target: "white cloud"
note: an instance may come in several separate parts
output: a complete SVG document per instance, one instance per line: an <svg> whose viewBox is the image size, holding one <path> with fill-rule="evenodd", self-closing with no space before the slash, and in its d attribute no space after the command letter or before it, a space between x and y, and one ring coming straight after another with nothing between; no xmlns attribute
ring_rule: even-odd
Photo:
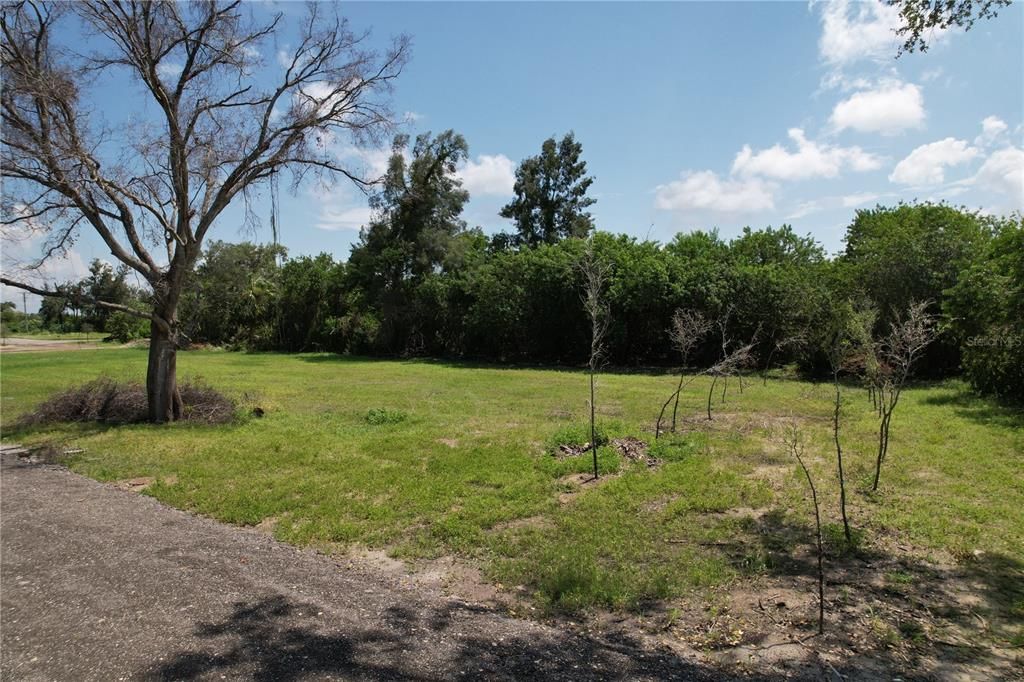
<svg viewBox="0 0 1024 682"><path fill-rule="evenodd" d="M329 187L322 185L316 185L310 189L309 193L313 200L319 204L319 211L313 226L318 229L328 231L358 231L372 219L372 211L365 196L349 190L342 186Z"/></svg>
<svg viewBox="0 0 1024 682"><path fill-rule="evenodd" d="M883 195L872 193L856 193L858 194L847 195L842 198L842 204L844 208L850 208L874 202Z"/></svg>
<svg viewBox="0 0 1024 682"><path fill-rule="evenodd" d="M890 81L870 90L863 90L855 93L835 106L831 118L832 123L837 130L852 129L862 132L876 132L885 135L894 135L907 129L921 126L925 118L923 99L920 88L914 84Z"/></svg>
<svg viewBox="0 0 1024 682"><path fill-rule="evenodd" d="M846 65L864 59L890 59L896 54L899 42L893 30L900 24L899 9L878 1L862 2L850 2L846 0L837 0L822 3L822 34L819 41L819 52L825 62L834 66Z"/></svg>
<svg viewBox="0 0 1024 682"><path fill-rule="evenodd" d="M1024 149L1009 147L997 151L991 154L973 178L973 183L986 189L1008 195L1011 199L1013 207L1019 210L1024 208Z"/></svg>
<svg viewBox="0 0 1024 682"><path fill-rule="evenodd" d="M157 74L164 80L173 80L178 78L184 67L182 63L163 61L156 65Z"/></svg>
<svg viewBox="0 0 1024 682"><path fill-rule="evenodd" d="M975 139L975 144L981 146L988 146L992 144L1008 129L1008 125L1002 120L995 116L988 116L982 122L982 134Z"/></svg>
<svg viewBox="0 0 1024 682"><path fill-rule="evenodd" d="M656 208L664 210L681 210L704 209L718 212L733 213L755 212L774 208L773 185L756 178L741 180L722 180L712 171L682 173L680 179L656 188Z"/></svg>
<svg viewBox="0 0 1024 682"><path fill-rule="evenodd" d="M901 184L918 186L939 184L945 181L944 172L945 168L968 162L979 154L979 150L966 142L949 137L939 141L917 147L905 158L899 162L889 177L889 181Z"/></svg>
<svg viewBox="0 0 1024 682"><path fill-rule="evenodd" d="M509 196L513 195L515 163L503 154L497 155L479 155L476 161L468 160L457 172L457 176L462 180L463 186L472 195L486 195Z"/></svg>
<svg viewBox="0 0 1024 682"><path fill-rule="evenodd" d="M320 212L314 225L318 229L329 231L342 231L347 230L358 231L365 225L369 223L372 217L372 210L367 206L354 206L346 207L330 203L326 203L321 206Z"/></svg>
<svg viewBox="0 0 1024 682"><path fill-rule="evenodd" d="M77 281L88 274L88 267L82 255L73 248L56 253L37 268L32 268L43 252L47 229L31 219L27 224L23 222L7 226L0 230L0 251L2 255L2 269L5 275L14 280L39 287L53 286L68 281ZM2 300L17 302L20 311L23 291L13 287L1 286ZM25 300L30 311L37 310L41 298L33 294L25 293Z"/></svg>
<svg viewBox="0 0 1024 682"><path fill-rule="evenodd" d="M802 129L794 128L788 131L789 137L796 143L797 151L791 152L777 144L770 148L756 153L747 145L737 154L732 167L732 173L747 177L756 175L782 180L799 180L818 177L836 178L845 167L859 172L874 170L881 166L880 159L856 146L847 148L819 144L808 140Z"/></svg>
<svg viewBox="0 0 1024 682"><path fill-rule="evenodd" d="M423 119L423 115L417 112L413 111L407 111L402 115L403 122L410 124L415 123Z"/></svg>
<svg viewBox="0 0 1024 682"><path fill-rule="evenodd" d="M801 218L811 214L819 212L825 208L819 200L811 200L800 203L792 212L784 217L788 220L793 220Z"/></svg>

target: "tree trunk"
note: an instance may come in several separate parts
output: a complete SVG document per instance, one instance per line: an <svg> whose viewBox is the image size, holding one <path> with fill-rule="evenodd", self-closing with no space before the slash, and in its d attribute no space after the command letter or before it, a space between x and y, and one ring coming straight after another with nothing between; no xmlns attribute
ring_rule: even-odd
<svg viewBox="0 0 1024 682"><path fill-rule="evenodd" d="M593 363L590 368L590 419L591 441L591 446L593 457L593 471L595 480L599 479L598 461L596 431L595 386L594 369Z"/></svg>
<svg viewBox="0 0 1024 682"><path fill-rule="evenodd" d="M845 478L841 445L839 436L842 399L838 379L838 373L835 369L833 375L835 391L835 397L833 421L833 428L834 440L837 456L838 473L840 489L840 506L845 538L848 546L852 544L852 535L847 516L846 503Z"/></svg>
<svg viewBox="0 0 1024 682"><path fill-rule="evenodd" d="M182 414L182 403L176 380L176 355L178 343L177 323L174 314L160 316L170 324L170 330L155 322L151 323L146 390L147 388L148 420L154 423L164 423L179 420Z"/></svg>

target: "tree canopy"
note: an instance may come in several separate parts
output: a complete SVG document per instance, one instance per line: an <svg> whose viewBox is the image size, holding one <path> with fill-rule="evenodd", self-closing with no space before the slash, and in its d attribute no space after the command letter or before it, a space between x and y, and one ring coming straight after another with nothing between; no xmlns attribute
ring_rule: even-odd
<svg viewBox="0 0 1024 682"><path fill-rule="evenodd" d="M586 237L594 228L591 214L585 210L597 201L585 195L595 179L586 175L586 162L581 159L582 146L570 131L559 142L553 137L544 141L540 154L523 160L515 171L515 198L501 209L500 216L513 220L517 231L512 240L515 244L534 246L541 243L553 243L568 237Z"/></svg>

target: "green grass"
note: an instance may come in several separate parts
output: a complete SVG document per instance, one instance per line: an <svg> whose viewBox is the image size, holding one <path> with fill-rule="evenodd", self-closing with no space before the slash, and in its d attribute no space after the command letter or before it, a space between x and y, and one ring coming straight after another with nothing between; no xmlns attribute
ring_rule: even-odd
<svg viewBox="0 0 1024 682"><path fill-rule="evenodd" d="M693 420L683 434L662 438L651 450L663 463L654 469L622 460L609 443L599 448L600 483L578 483L571 475L591 471L590 454L560 459L551 454L561 442L588 440L586 375L581 372L472 366L421 361L382 361L322 355L247 354L199 351L179 354L180 376L201 378L232 396L263 408L266 415L227 426L67 426L12 434L12 419L56 390L103 375L141 380L145 370L145 349L3 355L2 390L5 438L28 442L69 439L85 451L70 461L71 469L107 481L152 475L159 481L146 491L166 503L232 523L249 525L276 518L275 535L284 541L334 550L356 542L410 559L456 553L480 564L489 578L507 585L524 585L543 605L570 608L598 605L629 608L774 568L773 555L787 542L810 542L811 512L799 470L773 436L783 419L796 414L809 441L808 455L829 524L838 522L831 442L829 386L792 381L749 382L742 396L731 381L727 400L710 426L700 420L708 385L699 379L685 394L680 413ZM966 556L977 549L1024 561L1024 421L1020 414L971 396L960 383L908 389L894 417L890 450L878 495L868 495L876 424L864 391L848 388L843 437L851 486L850 515L865 540L894 535L917 546ZM604 437L636 436L648 441L657 409L675 384L669 376L605 373L598 381L598 412ZM765 534L760 519L768 519L791 535Z"/></svg>

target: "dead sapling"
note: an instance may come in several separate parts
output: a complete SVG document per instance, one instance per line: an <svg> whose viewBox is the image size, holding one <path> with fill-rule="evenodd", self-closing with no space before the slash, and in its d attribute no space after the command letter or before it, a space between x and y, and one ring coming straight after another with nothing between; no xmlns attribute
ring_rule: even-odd
<svg viewBox="0 0 1024 682"><path fill-rule="evenodd" d="M680 354L681 360L678 383L675 390L663 404L656 423L655 436L656 440L660 435L662 430L662 424L669 404L673 403L671 426L670 431L676 432L679 401L682 390L700 374L691 375L687 382L685 370L689 355L698 342L705 337L710 329L710 323L700 312L679 310L674 313L669 334L674 349Z"/></svg>
<svg viewBox="0 0 1024 682"><path fill-rule="evenodd" d="M775 333L773 333L772 342L762 374L763 385L767 386L768 375L771 368L774 357L778 354L783 353L789 348L801 349L807 345L807 338L803 332L798 332L788 336L775 340Z"/></svg>
<svg viewBox="0 0 1024 682"><path fill-rule="evenodd" d="M730 376L734 376L745 367L749 366L753 358L753 353L756 343L756 334L750 343L730 351L729 347L734 343L727 333L728 320L731 314L732 306L730 306L717 322L720 333L721 343L721 359L705 372L712 376L712 382L709 388L707 402L707 420L712 422L712 401L714 390L719 379L723 379L723 403L725 398L725 384Z"/></svg>
<svg viewBox="0 0 1024 682"><path fill-rule="evenodd" d="M583 285L582 302L591 324L591 337L590 354L588 363L590 398L590 428L591 436L590 443L593 459L593 472L595 481L599 476L598 461L598 446L596 432L595 376L603 361L605 353L605 339L610 320L610 306L604 296L611 269L608 263L602 260L594 253L592 239L588 244L578 265L583 277Z"/></svg>
<svg viewBox="0 0 1024 682"><path fill-rule="evenodd" d="M900 398L913 365L937 334L936 318L927 311L929 302L911 302L905 315L898 318L891 324L890 331L879 343L877 353L883 370L878 385L880 412L877 456L872 491L878 491L881 467L887 457L892 416Z"/></svg>
<svg viewBox="0 0 1024 682"><path fill-rule="evenodd" d="M820 511L815 485L808 467L804 461L805 447L805 441L802 433L796 423L792 423L786 426L783 436L783 441L788 450L796 459L804 474L811 492L811 497L815 516L819 606L818 613L818 633L822 634L824 630L824 586L825 582L824 571L824 551Z"/></svg>

